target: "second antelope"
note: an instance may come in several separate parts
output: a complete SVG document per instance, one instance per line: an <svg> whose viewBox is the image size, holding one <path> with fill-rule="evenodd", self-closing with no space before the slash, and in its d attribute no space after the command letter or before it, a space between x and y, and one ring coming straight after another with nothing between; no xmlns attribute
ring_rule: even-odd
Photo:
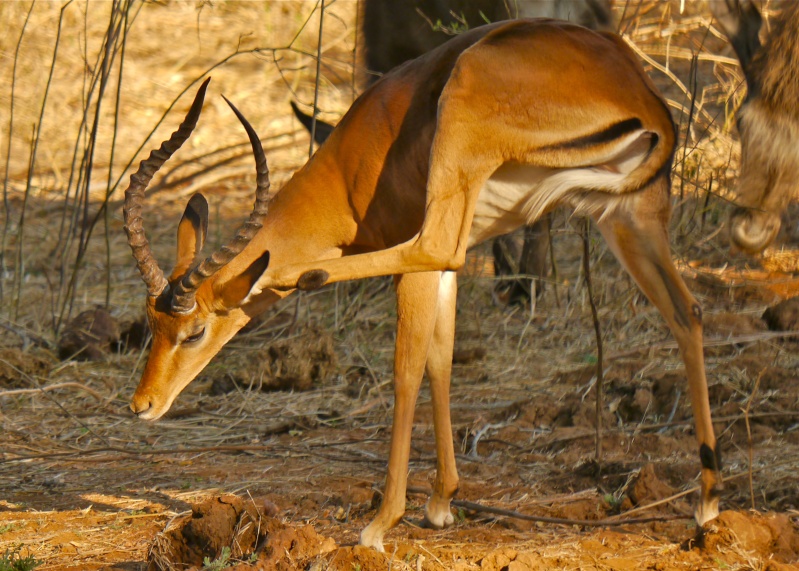
<svg viewBox="0 0 799 571"><path fill-rule="evenodd" d="M256 315L297 288L312 289L333 282L384 275L395 275L398 317L395 356L395 405L384 500L375 518L361 533L361 543L382 550L384 534L401 520L404 509L413 414L420 383L426 370L431 386L437 454L437 474L426 510L427 522L438 529L454 522L449 503L458 487L449 404L449 391L455 326L456 274L469 247L536 219L558 204L567 204L595 219L609 246L663 316L677 340L686 369L696 426L702 481L696 519L700 525L717 516L720 462L711 420L703 357L701 311L671 262L667 232L670 203L669 177L675 142L675 128L665 104L628 47L619 37L552 20L519 20L476 28L383 77L358 99L317 154L269 201L266 160L255 132L240 115L253 145L258 175L255 208L231 244L202 260L208 210L204 197L194 195L178 227L177 266L167 279L154 260L143 231L142 206L145 189L154 173L188 137L199 116L205 89L201 90L182 126L140 166L126 193L125 218L130 245L149 293L145 310L153 333L152 349L130 407L142 420L162 417L177 396L232 336Z"/></svg>
<svg viewBox="0 0 799 571"><path fill-rule="evenodd" d="M771 244L780 230L782 214L791 200L799 199L799 82L799 3L793 1L783 2L781 11L772 22L772 27L764 44L758 39L763 20L753 0L718 0L710 3L713 12L736 52L744 72L747 86L747 96L737 114L737 122L741 140L741 170L735 190L740 207L731 219L731 237L734 244L747 253L758 253Z"/></svg>

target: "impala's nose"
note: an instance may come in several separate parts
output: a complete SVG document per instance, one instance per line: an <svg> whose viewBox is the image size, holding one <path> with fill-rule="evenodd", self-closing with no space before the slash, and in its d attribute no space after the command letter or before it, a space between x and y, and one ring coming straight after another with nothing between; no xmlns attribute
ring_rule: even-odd
<svg viewBox="0 0 799 571"><path fill-rule="evenodd" d="M132 412L140 418L148 418L148 411L150 411L152 407L150 400L145 397L142 397L138 395L134 395L131 400L129 405Z"/></svg>

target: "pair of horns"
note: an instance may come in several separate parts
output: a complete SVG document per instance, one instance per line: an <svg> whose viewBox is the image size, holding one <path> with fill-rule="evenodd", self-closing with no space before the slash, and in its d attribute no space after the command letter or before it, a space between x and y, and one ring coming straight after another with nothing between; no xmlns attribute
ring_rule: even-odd
<svg viewBox="0 0 799 571"><path fill-rule="evenodd" d="M165 162L175 153L190 136L200 115L210 77L201 86L184 120L176 131L144 160L135 174L131 175L129 187L125 192L125 200L123 211L126 234L140 273L151 297L158 297L167 289L168 282L154 257L143 228L142 209L146 189L152 178ZM250 242L261 227L268 210L270 182L266 159L260 140L251 125L229 100L225 99L247 132L255 159L257 180L254 206L249 218L239 229L233 239L184 275L174 286L171 295L171 310L176 313L186 313L193 310L195 303L195 293L203 282L235 258Z"/></svg>

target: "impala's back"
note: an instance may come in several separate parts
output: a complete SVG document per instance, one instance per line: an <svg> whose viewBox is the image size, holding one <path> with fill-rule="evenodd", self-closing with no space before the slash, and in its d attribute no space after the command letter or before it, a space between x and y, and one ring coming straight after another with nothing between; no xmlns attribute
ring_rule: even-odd
<svg viewBox="0 0 799 571"><path fill-rule="evenodd" d="M504 157L510 164L499 170L486 186L470 246L534 221L558 203L585 207L586 213L592 213L591 193L577 192L575 188L622 193L630 187L623 181L657 147L659 159L654 169L635 177L639 187L660 172L668 172L675 137L671 116L653 84L623 41L613 34L598 33L561 21L534 20L499 23L465 32L441 47L401 66L372 86L356 101L310 164L296 175L298 185L289 192L305 192L306 181L316 176L318 162L340 171L348 185L348 201L359 221L359 236L352 236L352 251L378 250L405 242L421 229L426 197L421 191L428 183L430 153L436 133L440 99L455 69L479 70L482 75L472 81L482 88L467 88L458 108L483 126L476 126L479 142L489 149L502 148L503 142L491 140L492 131L505 138L509 132L493 127L504 120L515 122L526 133L530 167L516 169L513 164L521 157ZM596 167L561 171L581 149L604 142L608 150L605 157L590 157ZM633 77L643 90L619 90L617 77ZM631 153L629 157L614 156L614 143ZM403 225L394 224L398 210L403 213ZM570 145L562 142L565 135L574 139ZM317 229L331 223L320 220ZM602 128L598 129L596 118L601 118ZM352 133L370 133L366 138Z"/></svg>

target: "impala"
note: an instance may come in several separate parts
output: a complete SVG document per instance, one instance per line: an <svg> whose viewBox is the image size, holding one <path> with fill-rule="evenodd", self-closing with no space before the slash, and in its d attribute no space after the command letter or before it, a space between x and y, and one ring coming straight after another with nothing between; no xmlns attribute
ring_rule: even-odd
<svg viewBox="0 0 799 571"><path fill-rule="evenodd" d="M611 8L607 0L468 0L363 0L362 20L364 63L368 73L367 82L371 85L382 75L407 61L418 57L444 43L455 29L514 18L547 17L571 21L595 30L610 31L612 26ZM548 272L547 259L549 248L550 217L546 216L525 227L523 245L520 253L516 240L509 236L498 237L492 244L495 276L523 275L545 278ZM525 302L543 291L542 282L531 292L536 283L527 278L519 280L499 280L494 287L498 298L510 303ZM314 129L312 117L306 115L292 102L295 115L314 137L318 144L322 144L333 130L332 126L317 119Z"/></svg>
<svg viewBox="0 0 799 571"><path fill-rule="evenodd" d="M125 223L133 253L148 290L146 312L153 334L152 349L130 408L142 419L156 420L166 412L178 394L249 319L296 289L313 289L327 283L384 275L395 275L398 317L395 355L395 404L384 500L374 520L361 533L361 543L382 550L384 534L403 516L413 413L424 371L430 378L437 452L436 477L426 512L428 525L441 528L454 522L449 506L458 486L450 419L449 392L455 323L456 273L469 247L536 219L558 204L567 204L595 219L610 248L662 314L678 343L687 373L699 447L702 483L696 518L700 525L717 516L720 462L711 421L703 357L701 311L671 261L667 231L670 171L676 131L666 106L628 47L616 36L550 20L516 20L473 29L380 79L355 102L323 148L267 203L268 173L258 137L239 114L254 148L258 177L254 211L231 243L198 263L209 216L205 199L195 194L179 224L176 267L168 279L158 267L144 235L141 213L145 189L155 171L187 139L199 116L205 87L201 89L184 123L162 147L142 162L126 193Z"/></svg>
<svg viewBox="0 0 799 571"><path fill-rule="evenodd" d="M731 219L731 237L734 244L745 252L756 253L766 248L776 237L781 225L781 215L790 201L799 197L799 40L799 2L785 2L781 12L772 22L771 30L764 44L758 39L763 18L751 0L722 0L711 2L712 10L732 44L743 69L747 85L747 96L738 112L737 122L742 146L742 164L735 190L740 207Z"/></svg>

